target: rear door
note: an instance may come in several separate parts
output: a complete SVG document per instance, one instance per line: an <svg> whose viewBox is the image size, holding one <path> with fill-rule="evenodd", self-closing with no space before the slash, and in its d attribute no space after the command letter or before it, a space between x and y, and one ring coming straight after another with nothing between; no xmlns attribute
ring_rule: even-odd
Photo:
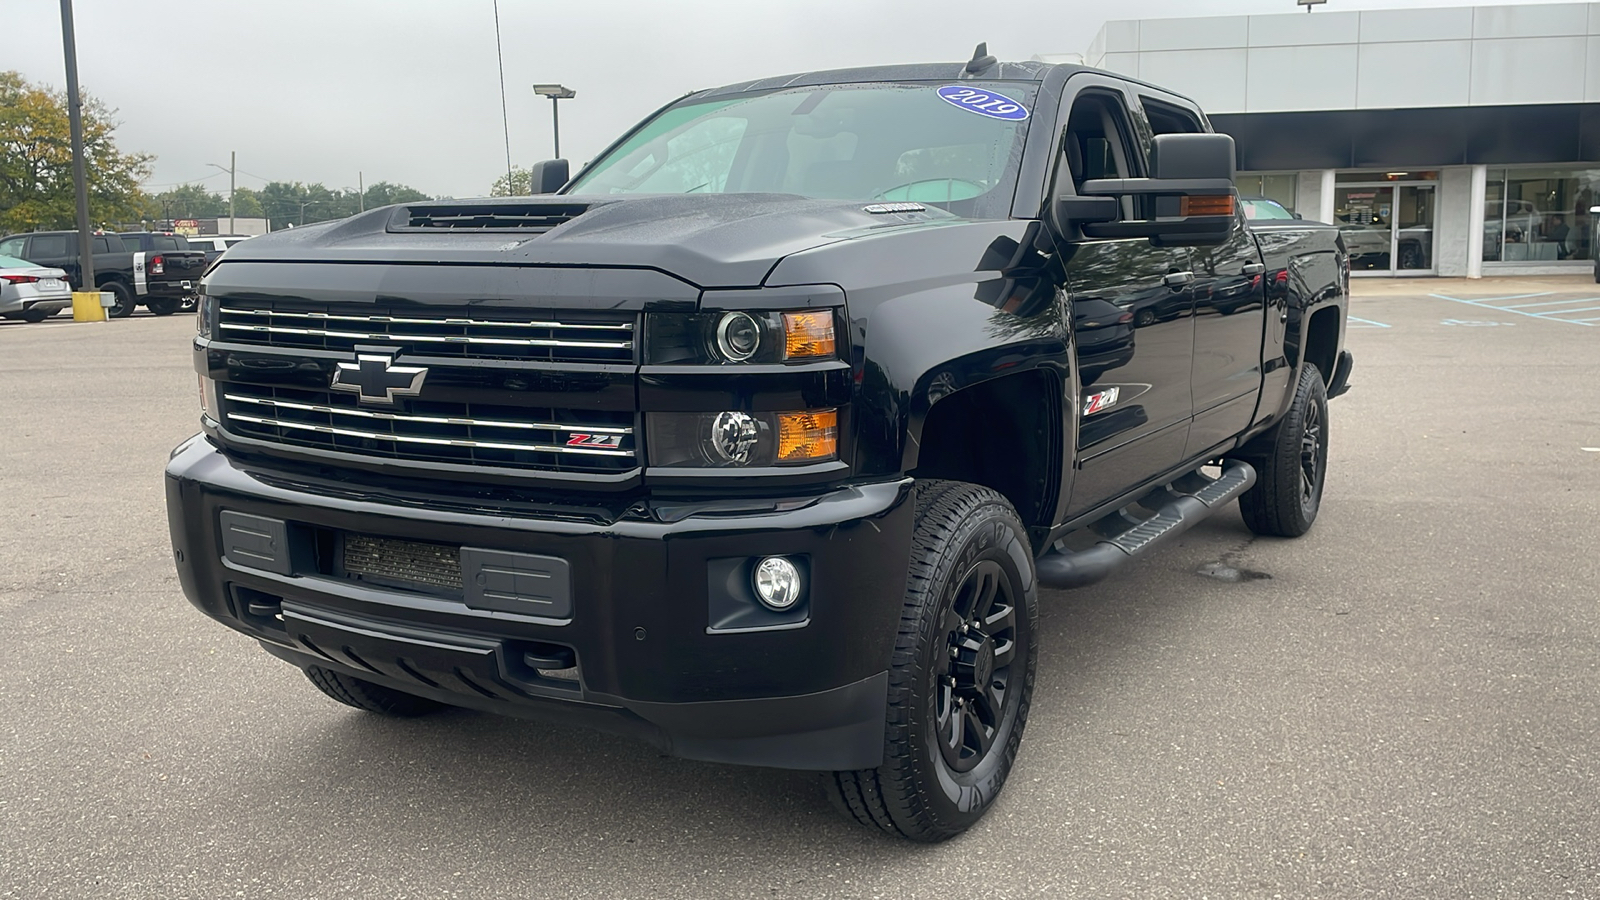
<svg viewBox="0 0 1600 900"><path fill-rule="evenodd" d="M1079 515L1176 466L1184 457L1193 407L1189 388L1194 344L1192 273L1188 249L1155 247L1147 238L1084 240L1065 249L1065 275L1070 294L1079 379L1077 468L1066 515ZM1067 179L1075 186L1094 178L1141 177L1147 175L1143 148L1134 129L1128 98L1118 81L1084 73L1069 80L1062 106L1069 111L1055 182L1059 189ZM1131 218L1135 212L1129 199L1123 215Z"/></svg>
<svg viewBox="0 0 1600 900"><path fill-rule="evenodd" d="M1184 456L1193 458L1241 433L1250 424L1260 394L1262 379L1262 352L1265 317L1264 267L1254 238L1241 215L1236 215L1230 239L1219 245L1192 248L1194 319L1194 347L1190 382L1194 416ZM1141 94L1137 101L1152 136L1179 133L1202 133L1207 130L1196 112L1178 102Z"/></svg>

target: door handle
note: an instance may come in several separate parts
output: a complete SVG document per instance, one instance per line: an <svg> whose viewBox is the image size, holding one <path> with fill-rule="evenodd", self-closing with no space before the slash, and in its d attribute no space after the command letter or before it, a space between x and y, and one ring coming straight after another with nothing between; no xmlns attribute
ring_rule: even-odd
<svg viewBox="0 0 1600 900"><path fill-rule="evenodd" d="M1191 283L1196 279L1192 271L1182 271L1169 273L1163 276L1161 280L1164 285L1173 288L1181 288Z"/></svg>
<svg viewBox="0 0 1600 900"><path fill-rule="evenodd" d="M1248 276L1260 275L1265 272L1265 267L1263 263L1252 262L1244 264L1241 270L1241 274Z"/></svg>

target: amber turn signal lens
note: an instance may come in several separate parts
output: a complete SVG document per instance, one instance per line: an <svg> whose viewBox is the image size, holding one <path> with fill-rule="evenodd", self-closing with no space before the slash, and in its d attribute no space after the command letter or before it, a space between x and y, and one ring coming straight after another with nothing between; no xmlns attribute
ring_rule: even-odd
<svg viewBox="0 0 1600 900"><path fill-rule="evenodd" d="M807 412L783 413L778 414L778 444L776 458L778 462L802 462L832 459L837 455L838 433L838 415L835 409Z"/></svg>
<svg viewBox="0 0 1600 900"><path fill-rule="evenodd" d="M801 359L835 356L836 345L833 314L830 310L786 313L782 315L785 335L785 359Z"/></svg>
<svg viewBox="0 0 1600 900"><path fill-rule="evenodd" d="M1235 198L1231 195L1209 195L1205 196L1183 196L1180 201L1180 215L1185 217L1192 216L1218 216L1233 215Z"/></svg>

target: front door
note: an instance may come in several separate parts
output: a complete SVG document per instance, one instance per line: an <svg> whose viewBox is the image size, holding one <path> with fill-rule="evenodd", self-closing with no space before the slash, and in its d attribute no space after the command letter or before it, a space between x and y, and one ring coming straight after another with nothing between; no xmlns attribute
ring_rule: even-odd
<svg viewBox="0 0 1600 900"><path fill-rule="evenodd" d="M1078 365L1078 465L1066 514L1074 516L1115 498L1120 492L1178 466L1183 459L1193 408L1189 385L1194 344L1193 273L1189 249L1155 247L1149 239L1086 239L1065 249L1065 272ZM1088 179L1143 176L1146 170L1143 153L1133 136L1125 97L1118 90L1082 90L1071 102L1062 163L1055 182L1070 178L1075 186ZM1132 201L1125 201L1124 217L1133 217Z"/></svg>
<svg viewBox="0 0 1600 900"><path fill-rule="evenodd" d="M1342 184L1335 192L1335 219L1349 251L1351 273L1394 274L1428 274L1434 271L1434 235L1435 187L1432 183L1416 184Z"/></svg>

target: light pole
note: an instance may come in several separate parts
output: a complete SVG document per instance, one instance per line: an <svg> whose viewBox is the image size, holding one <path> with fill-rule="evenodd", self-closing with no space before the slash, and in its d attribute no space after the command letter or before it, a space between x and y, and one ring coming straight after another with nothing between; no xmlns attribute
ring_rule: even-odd
<svg viewBox="0 0 1600 900"><path fill-rule="evenodd" d="M79 89L74 22L71 0L60 0L68 97L69 124L78 235L78 291L92 291L96 289L94 262L92 255L86 181L86 168L81 111L82 103Z"/></svg>
<svg viewBox="0 0 1600 900"><path fill-rule="evenodd" d="M235 225L234 221L235 211L236 156L236 151L230 151L230 166L224 167L215 163L208 163L208 165L227 171L230 175L229 212L229 227L227 233L232 235L235 231Z"/></svg>
<svg viewBox="0 0 1600 900"><path fill-rule="evenodd" d="M553 116L554 158L560 159L559 142L559 101L565 99L573 99L576 95L575 90L559 84L536 84L531 87L537 95L548 97L552 103Z"/></svg>

